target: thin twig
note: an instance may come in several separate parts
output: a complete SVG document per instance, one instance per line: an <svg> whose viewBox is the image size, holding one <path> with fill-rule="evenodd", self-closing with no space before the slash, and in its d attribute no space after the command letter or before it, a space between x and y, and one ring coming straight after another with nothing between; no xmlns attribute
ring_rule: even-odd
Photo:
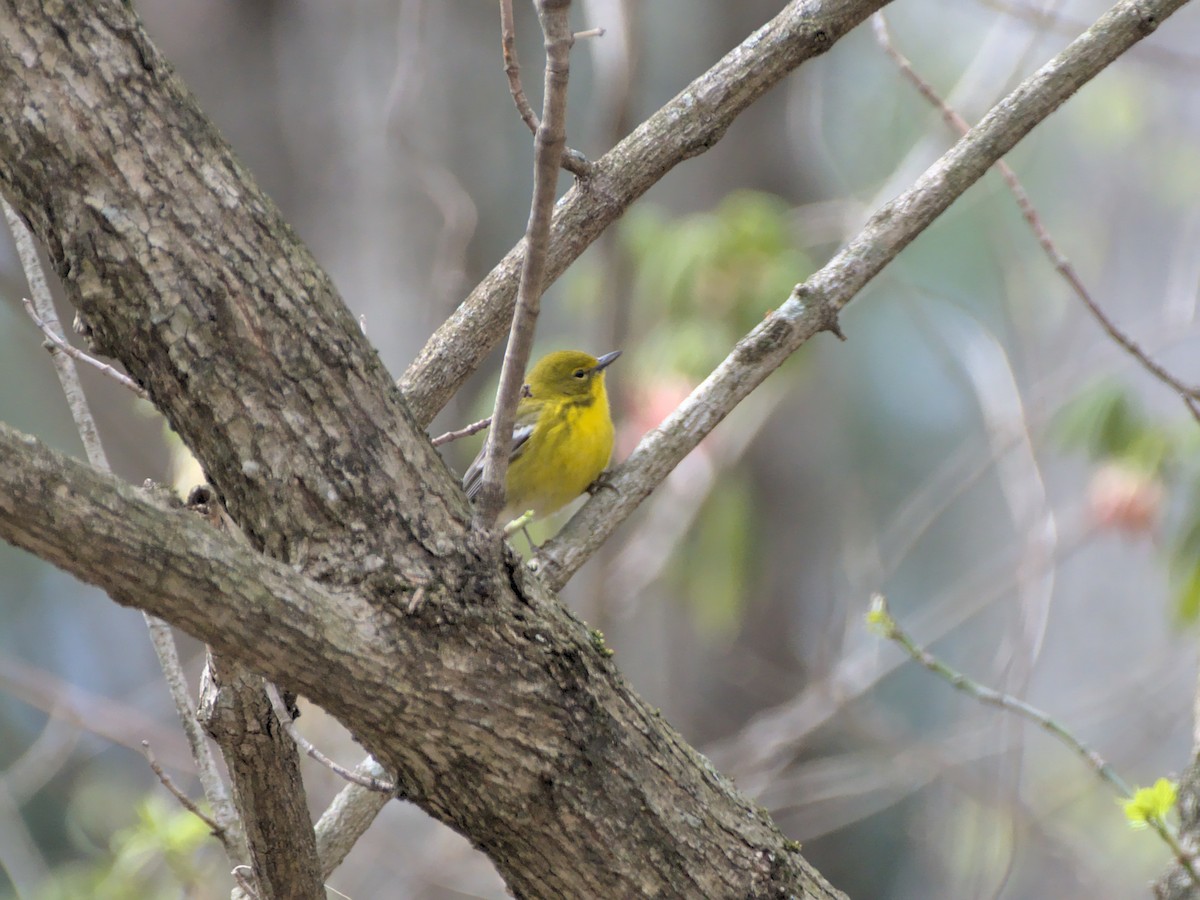
<svg viewBox="0 0 1200 900"><path fill-rule="evenodd" d="M447 432L432 439L432 446L437 447L462 438L470 436L488 427L491 422L491 417L489 416L468 425L461 429Z"/></svg>
<svg viewBox="0 0 1200 900"><path fill-rule="evenodd" d="M264 686L274 712L277 718L292 739L306 754L344 779L368 789L384 794L394 794L396 790L395 784L358 773L338 764L326 756L296 730L293 719L274 684L264 680Z"/></svg>
<svg viewBox="0 0 1200 900"><path fill-rule="evenodd" d="M537 0L538 15L546 38L547 58L545 71L543 115L535 136L534 185L530 216L526 231L526 249L512 322L492 418L493 424L486 443L482 486L474 517L476 528L492 528L504 505L504 484L516 411L532 346L545 278L550 227L556 195L558 172L565 142L566 98L572 37L569 24L569 2L555 3Z"/></svg>
<svg viewBox="0 0 1200 900"><path fill-rule="evenodd" d="M213 834L224 843L227 837L225 829L196 805L185 792L180 789L167 774L154 756L149 741L142 740L142 746L143 752L150 767L166 789L172 793L184 808L205 822Z"/></svg>
<svg viewBox="0 0 1200 900"><path fill-rule="evenodd" d="M1187 385L1154 361L1108 317L1091 295L1068 258L1058 248L1018 177L1004 159L999 159L993 164L1013 195L1020 211L1051 263L1096 320L1111 338L1138 361L1146 371L1179 394L1192 412L1193 416L1197 416L1191 402L1200 398L1200 388ZM891 40L884 12L876 12L872 18L875 35L882 48L923 97L940 112L947 125L965 137L971 127L915 70L910 61L896 48Z"/></svg>
<svg viewBox="0 0 1200 900"><path fill-rule="evenodd" d="M28 315L52 345L49 349L53 352L59 350L76 360L91 366L129 390L141 399L150 401L148 392L126 375L120 372L110 365L90 355L71 344L58 334L40 317L29 299L23 297L22 301Z"/></svg>
<svg viewBox="0 0 1200 900"><path fill-rule="evenodd" d="M521 118L532 133L536 135L539 121L527 98L520 80L520 68L515 45L515 22L513 14L512 0L500 0L503 57L510 93ZM578 178L587 178L592 172L592 164L580 153L568 147L564 148L560 166ZM601 36L605 33L603 27L576 34L574 38Z"/></svg>
<svg viewBox="0 0 1200 900"><path fill-rule="evenodd" d="M520 80L520 68L515 45L515 24L512 0L500 0L500 9L503 57L511 96L522 119L528 127L531 133L536 133L539 124L537 116L529 103Z"/></svg>
<svg viewBox="0 0 1200 900"><path fill-rule="evenodd" d="M882 594L874 594L867 622L884 637L898 644L911 658L955 688L981 702L1013 713L1036 725L1057 739L1076 754L1122 797L1131 799L1135 792L1101 755L1078 738L1071 731L1048 714L1017 698L984 685L947 665L921 646L901 627L888 610L886 599ZM1189 874L1195 884L1200 887L1200 874L1194 866L1193 857L1183 849L1172 826L1157 816L1150 816L1145 821L1171 849L1176 859Z"/></svg>

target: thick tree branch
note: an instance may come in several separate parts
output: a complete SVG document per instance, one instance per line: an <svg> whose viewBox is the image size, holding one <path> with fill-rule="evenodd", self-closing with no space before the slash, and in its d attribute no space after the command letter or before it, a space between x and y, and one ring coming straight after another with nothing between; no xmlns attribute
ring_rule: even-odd
<svg viewBox="0 0 1200 900"><path fill-rule="evenodd" d="M679 163L705 152L719 141L735 118L800 64L820 54L889 0L793 0L780 14L749 37L631 133L627 138L593 164L588 177L575 185L556 206L547 259L545 284L550 284L637 199ZM525 244L515 246L436 332L399 382L412 413L420 424L427 425L502 338L511 321Z"/></svg>
<svg viewBox="0 0 1200 900"><path fill-rule="evenodd" d="M157 511L125 488L8 435L0 455L0 534L108 589L120 602L145 605L284 688L303 693L342 721L397 779L401 794L467 836L490 856L514 893L530 897L666 895L733 897L835 895L781 834L628 689L584 628L511 557L474 534L462 490L403 405L390 379L326 277L208 123L120 0L59 6L52 20L35 0L17 0L0 20L0 185L46 247L70 299L88 321L101 351L118 357L196 454L233 518L264 557L183 514Z"/></svg>
<svg viewBox="0 0 1200 900"><path fill-rule="evenodd" d="M1188 0L1122 0L1061 53L1017 87L909 189L877 211L844 250L802 284L756 328L740 340L731 353L662 424L645 436L630 457L610 474L611 491L599 491L539 553L539 568L554 590L560 588L662 480L726 415L794 352L816 334L836 326L836 315L858 292L996 162L1083 85L1153 30Z"/></svg>
<svg viewBox="0 0 1200 900"><path fill-rule="evenodd" d="M317 856L315 834L306 803L306 793L300 776L298 748L277 719L260 677L235 659L209 652L205 673L206 683L198 718L220 746L230 774L234 799L242 816L253 865L256 896L262 900L324 900L326 895Z"/></svg>
<svg viewBox="0 0 1200 900"><path fill-rule="evenodd" d="M221 534L190 512L157 508L134 489L0 425L0 536L105 589L118 602L146 609L185 629L230 658L251 660L263 675L336 713L386 768L397 770L402 794L471 836L493 857L515 894L534 897L682 895L712 897L838 897L761 812L739 795L622 683L583 625L533 583L521 584L523 597L492 591L490 603L471 593L428 603L411 619L343 590L335 592ZM522 581L519 565L509 577Z"/></svg>

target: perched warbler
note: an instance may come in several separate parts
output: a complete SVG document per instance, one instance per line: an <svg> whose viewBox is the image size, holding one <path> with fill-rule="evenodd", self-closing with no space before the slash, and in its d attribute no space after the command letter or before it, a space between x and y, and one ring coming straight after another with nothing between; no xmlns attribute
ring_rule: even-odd
<svg viewBox="0 0 1200 900"><path fill-rule="evenodd" d="M614 445L614 429L606 390L604 370L621 354L618 350L597 358L579 351L555 351L541 358L530 371L516 412L510 461L506 477L506 502L499 521L507 522L533 509L535 519L552 514L584 492L608 466ZM469 498L474 501L482 489L484 455L482 450L464 474L463 485Z"/></svg>

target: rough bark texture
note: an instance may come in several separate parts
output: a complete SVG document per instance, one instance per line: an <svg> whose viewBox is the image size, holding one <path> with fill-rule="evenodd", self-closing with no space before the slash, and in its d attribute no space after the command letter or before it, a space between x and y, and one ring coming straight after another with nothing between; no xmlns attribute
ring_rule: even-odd
<svg viewBox="0 0 1200 900"><path fill-rule="evenodd" d="M205 676L210 683L196 715L220 747L229 772L233 797L241 815L252 860L256 892L260 899L273 898L324 900L326 893L318 860L316 841L300 772L298 748L277 720L260 678L241 663L209 653Z"/></svg>
<svg viewBox="0 0 1200 900"><path fill-rule="evenodd" d="M326 277L205 119L122 2L76 4L7 0L0 21L0 186L43 244L101 351L120 359L200 459L229 512L262 555L182 512L158 509L121 484L0 428L0 535L107 589L116 600L154 612L335 714L398 779L404 795L466 835L492 858L514 894L535 897L590 896L837 897L775 828L629 690L587 632L519 563L470 531L466 501Z"/></svg>

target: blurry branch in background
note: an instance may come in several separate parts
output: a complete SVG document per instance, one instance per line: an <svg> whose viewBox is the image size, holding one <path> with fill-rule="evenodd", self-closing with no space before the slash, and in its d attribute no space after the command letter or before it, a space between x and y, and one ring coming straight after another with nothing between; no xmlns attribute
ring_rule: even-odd
<svg viewBox="0 0 1200 900"><path fill-rule="evenodd" d="M1185 384L1156 362L1112 321L1093 298L1069 260L1059 249L1014 171L1002 158L995 166L1013 195L1020 211L1052 265L1111 339L1153 377L1179 394L1193 419L1200 425L1200 389ZM947 125L964 135L970 130L966 121L938 95L931 85L916 72L911 63L892 43L884 16L881 11L873 17L874 30L880 45L922 96L940 112ZM1200 884L1191 860L1180 850L1175 833L1165 834L1162 819L1152 819L1148 822L1171 846L1178 864L1175 871L1164 876L1157 888L1160 896L1190 896ZM1196 784L1200 779L1200 752L1194 749L1192 762L1184 776L1182 790L1189 796L1196 794ZM1185 839L1194 841L1200 831L1200 818L1189 813L1183 817L1181 831ZM1196 688L1197 704L1200 704L1200 683ZM1194 807L1195 803L1181 804L1180 808Z"/></svg>
<svg viewBox="0 0 1200 900"><path fill-rule="evenodd" d="M831 720L838 711L862 697L900 667L901 660L881 660L873 642L863 642L842 656L828 674L808 684L791 699L759 713L740 732L704 749L720 769L730 772L752 797L760 793L796 756L809 736ZM979 615L1018 586L1021 578L1034 576L1057 566L1093 539L1095 529L1082 520L1059 541L1057 556L1038 560L1039 567L1021 573L1009 557L987 560L987 565L965 574L920 609L910 627L926 643L932 643Z"/></svg>
<svg viewBox="0 0 1200 900"><path fill-rule="evenodd" d="M1016 749L1018 737L1013 731L997 736L992 723L972 709L964 711L964 721L932 736L925 723L905 727L883 715L862 716L854 730L857 748L813 757L811 746L782 773L764 786L755 799L775 813L786 813L789 832L803 842L828 834L891 806L939 779L996 808L1008 810L1026 827L1042 830L1056 827L1047 817L1048 810L1061 810L1081 789L1080 779L1060 778L1050 789L1040 789L1025 799L1013 794L1000 803L990 776L974 776L963 770L966 763L982 761ZM1192 676L1184 660L1161 657L1132 671L1116 691L1111 684L1090 686L1072 706L1072 717L1080 733L1094 733L1127 723L1126 710L1163 709L1159 720L1169 725L1175 721L1167 700L1176 685ZM1147 740L1152 732L1139 729L1117 728L1118 744ZM1113 747L1112 756L1120 755L1123 748ZM905 665L906 657L896 656Z"/></svg>
<svg viewBox="0 0 1200 900"><path fill-rule="evenodd" d="M54 715L57 711L57 703L38 735L21 754L0 773L0 871L7 875L18 898L37 895L48 882L50 869L22 816L21 807L63 769L78 741L79 731L73 728L66 728Z"/></svg>
<svg viewBox="0 0 1200 900"><path fill-rule="evenodd" d="M244 860L246 851L244 833L238 815L216 765L211 749L197 719L171 628L164 620L142 612L170 694L189 744L204 794L224 835L222 839L235 864ZM49 289L36 250L32 234L7 202L0 200L32 295L33 314L44 332L53 335L65 343ZM111 473L111 469L100 441L96 425L71 358L61 353L52 353L52 360L90 464L100 472Z"/></svg>
<svg viewBox="0 0 1200 900"><path fill-rule="evenodd" d="M149 402L149 394L131 379L111 366L77 348L55 332L48 323L42 320L29 299L22 297L22 303L27 313L35 324L43 333L47 340L47 349L52 353L59 351L66 353L70 357L93 367L122 386L134 393L138 398Z"/></svg>
<svg viewBox="0 0 1200 900"><path fill-rule="evenodd" d="M135 707L102 695L91 693L60 679L49 671L0 655L0 691L44 713L52 719L102 738L106 742L140 752L140 745L130 734L151 735L156 746L164 750L163 756L171 768L186 771L192 763L189 750L177 731L158 722Z"/></svg>
<svg viewBox="0 0 1200 900"><path fill-rule="evenodd" d="M544 285L559 277L630 205L678 164L713 147L740 113L805 61L825 52L887 0L793 0L780 14L759 29L645 121L611 151L592 163L592 173L569 191L555 209L547 255ZM503 336L511 321L525 247L523 241L507 254L430 339L398 383L418 424L427 426Z"/></svg>
<svg viewBox="0 0 1200 900"><path fill-rule="evenodd" d="M1069 260L1059 249L1015 173L1005 160L997 159L995 167L1013 195L1020 211L1053 266L1109 336L1140 363L1147 372L1180 395L1192 416L1200 424L1200 388L1186 385L1153 360L1107 316L1093 298ZM916 72L911 63L892 43L884 14L877 11L872 20L877 40L902 73L926 100L939 110L944 121L964 137L970 130L969 124L937 94L933 87Z"/></svg>
<svg viewBox="0 0 1200 900"><path fill-rule="evenodd" d="M667 478L660 493L656 494L646 514L617 550L606 579L610 593L618 599L617 615L631 616L646 597L646 589L656 581L674 558L674 551L692 531L708 499L724 475L733 468L754 442L789 392L788 385L771 383L757 392L733 414L737 419L737 426L714 437L710 453L690 454Z"/></svg>
<svg viewBox="0 0 1200 900"><path fill-rule="evenodd" d="M1086 27L1086 22L1068 17L1055 10L1037 7L1013 0L978 0L983 5L1004 13L1039 30L1073 36ZM1145 46L1138 55L1160 64L1193 72L1200 70L1200 56L1163 46Z"/></svg>
<svg viewBox="0 0 1200 900"><path fill-rule="evenodd" d="M890 614L883 594L875 594L867 618L868 625L880 635L897 644L915 661L956 688L982 703L1009 711L1040 727L1077 755L1122 797L1135 804L1143 802L1143 789L1135 792L1099 753L1085 744L1066 727L1046 713L1013 696L992 689L951 668L915 642ZM1148 808L1138 809L1126 804L1126 814L1134 824L1151 828L1170 848L1177 862L1186 870L1195 886L1200 888L1200 873L1195 869L1193 856L1182 847L1176 830L1164 818L1174 802L1172 790L1171 802Z"/></svg>
<svg viewBox="0 0 1200 900"><path fill-rule="evenodd" d="M520 68L515 45L516 39L512 0L500 0L500 9L503 56L511 96L521 117L531 132L536 135L539 125L539 121L526 96L520 80ZM591 165L582 154L568 147L564 147L561 162L562 168L582 179L590 174ZM591 33L579 33L574 35L574 40L583 37L604 35L603 29L596 29Z"/></svg>
<svg viewBox="0 0 1200 900"><path fill-rule="evenodd" d="M569 55L574 40L569 23L570 0L537 0L537 11L544 34L547 58L545 67L543 113L535 132L534 151L534 184L516 305L514 310L492 418L495 427L490 429L484 449L483 480L474 515L476 528L491 529L504 503L504 483L512 447L512 436L517 408L532 347L542 292L546 283L546 264L552 215L556 198L558 173L565 145Z"/></svg>
<svg viewBox="0 0 1200 900"><path fill-rule="evenodd" d="M428 327L432 327L449 313L467 286L466 271L467 250L478 224L478 212L473 199L446 162L430 149L423 137L427 133L421 102L429 95L422 79L434 44L427 33L425 0L404 0L399 5L395 34L395 66L383 106L388 126L389 138L396 146L395 158L404 160L404 167L422 193L433 205L441 219L433 254L428 261L427 273L433 293Z"/></svg>
<svg viewBox="0 0 1200 900"><path fill-rule="evenodd" d="M1004 674L999 686L1011 695L1024 699L1036 664L1042 652L1053 603L1057 566L1047 563L1055 557L1058 539L1058 524L1047 491L1016 374L1006 348L985 324L951 304L927 314L922 303L915 308L935 347L964 373L981 415L996 476L1019 551L1014 567L1016 620L1011 630L1006 628L996 646L995 667ZM997 757L998 769L992 790L1009 796L1010 805L1019 805L1024 753L1021 722L1004 716L997 723L1000 732L1015 732L1010 739L1000 739L1005 748ZM1011 874L1017 855L1008 853L1005 873L998 878L992 896L998 896Z"/></svg>
<svg viewBox="0 0 1200 900"><path fill-rule="evenodd" d="M1149 34L1187 0L1122 0L1056 57L1023 82L905 192L879 209L857 236L824 267L795 289L782 305L739 342L730 354L659 427L649 432L627 460L610 474L613 491L605 491L590 499L555 538L542 547L535 561L552 588L559 590L609 535L710 431L792 353L821 331L837 332L837 315L844 306L959 196L1030 131L1112 61Z"/></svg>

